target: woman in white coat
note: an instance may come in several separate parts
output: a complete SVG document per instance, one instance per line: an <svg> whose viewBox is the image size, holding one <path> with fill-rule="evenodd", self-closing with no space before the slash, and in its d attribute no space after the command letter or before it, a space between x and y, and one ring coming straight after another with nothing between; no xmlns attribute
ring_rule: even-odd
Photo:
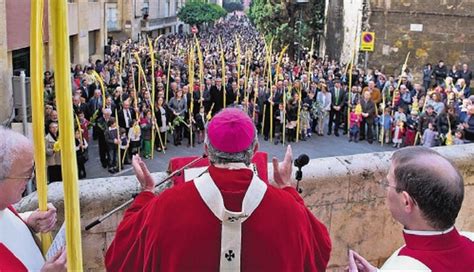
<svg viewBox="0 0 474 272"><path fill-rule="evenodd" d="M327 87L324 83L321 86L321 90L322 91L318 92L316 101L318 105L318 120L317 133L320 137L324 135L324 127L326 123L327 125L329 118L329 113L331 105L331 93L327 91Z"/></svg>

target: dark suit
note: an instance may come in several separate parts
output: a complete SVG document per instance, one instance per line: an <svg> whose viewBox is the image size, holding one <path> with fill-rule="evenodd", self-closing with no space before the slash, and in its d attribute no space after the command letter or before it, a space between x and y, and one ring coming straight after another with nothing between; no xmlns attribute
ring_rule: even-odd
<svg viewBox="0 0 474 272"><path fill-rule="evenodd" d="M339 128L341 119L341 115L343 110L344 98L345 95L343 90L341 87L338 91L334 88L330 90L331 94L331 108L329 116L328 130L328 134L331 134L332 128L334 123L334 131L335 135L339 135ZM340 107L339 110L334 109L334 107Z"/></svg>
<svg viewBox="0 0 474 272"><path fill-rule="evenodd" d="M363 98L361 101L362 113L366 113L370 114L366 117L363 117L362 120L360 128L360 139L362 140L364 139L366 135L366 130L367 132L367 140L371 143L373 140L373 128L375 113L375 105L373 101L369 99L370 100L366 101Z"/></svg>
<svg viewBox="0 0 474 272"><path fill-rule="evenodd" d="M136 118L136 114L134 110L135 109L129 108L129 110L128 114L127 114L125 109L120 110L118 113L118 121L119 127L123 128L126 130L127 136L129 129L133 126L133 122ZM129 120L127 125L126 118L124 117L128 117ZM128 116L125 115L130 115Z"/></svg>
<svg viewBox="0 0 474 272"><path fill-rule="evenodd" d="M223 86L219 89L218 90L217 86L213 85L210 90L210 96L211 108L213 103L214 105L214 106L212 110L212 115L214 115L221 110L224 106L224 100L223 102L224 97L223 97L225 90ZM229 102L229 97L226 97L226 104L230 103Z"/></svg>

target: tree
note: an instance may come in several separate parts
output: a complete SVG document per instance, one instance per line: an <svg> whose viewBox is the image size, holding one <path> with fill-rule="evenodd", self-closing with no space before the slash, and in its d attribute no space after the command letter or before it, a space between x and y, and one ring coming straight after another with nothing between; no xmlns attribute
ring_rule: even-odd
<svg viewBox="0 0 474 272"><path fill-rule="evenodd" d="M290 45L288 52L289 57L293 59L296 51L298 47L310 48L312 39L315 38L315 48L318 48L317 38L324 28L324 17L325 1L319 0L311 0L304 6L298 6L294 1L260 0L252 0L248 14L249 18L261 33L264 34L267 40L274 39L274 43L273 48L280 49L286 45Z"/></svg>
<svg viewBox="0 0 474 272"><path fill-rule="evenodd" d="M220 18L225 16L228 12L216 4L206 3L199 1L189 1L178 11L177 15L179 19L187 24L192 25L196 25L198 26L205 23L212 23Z"/></svg>

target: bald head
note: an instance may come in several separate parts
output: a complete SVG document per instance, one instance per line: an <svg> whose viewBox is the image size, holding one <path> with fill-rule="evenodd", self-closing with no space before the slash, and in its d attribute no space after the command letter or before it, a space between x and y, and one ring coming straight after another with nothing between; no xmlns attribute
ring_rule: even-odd
<svg viewBox="0 0 474 272"><path fill-rule="evenodd" d="M419 207L427 224L436 229L443 230L453 226L462 204L464 193L464 184L462 176L454 165L449 160L442 156L434 150L422 147L409 147L400 150L394 153L392 159L392 164L396 185L397 192L405 191L410 195Z"/></svg>

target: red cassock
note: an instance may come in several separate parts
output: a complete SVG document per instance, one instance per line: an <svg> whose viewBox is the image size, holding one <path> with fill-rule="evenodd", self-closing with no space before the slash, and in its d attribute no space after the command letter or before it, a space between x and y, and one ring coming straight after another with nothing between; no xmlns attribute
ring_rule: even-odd
<svg viewBox="0 0 474 272"><path fill-rule="evenodd" d="M221 223L208 208L200 196L192 181L176 186L156 196L150 192L143 192L137 196L130 208L125 212L124 217L117 230L115 238L106 254L105 264L108 271L219 271L221 240ZM249 218L242 224L242 242L241 265L242 271L325 271L329 259L331 246L329 234L326 228L305 206L303 200L294 188L279 189L269 185L262 201ZM208 172L221 192L226 208L232 211L240 211L243 199L254 173L247 169L233 170L217 168L211 165Z"/></svg>
<svg viewBox="0 0 474 272"><path fill-rule="evenodd" d="M422 231L404 230L404 239L406 244L392 254L392 256L386 261L381 270L415 271L425 271L442 272L447 271L466 272L470 272L474 271L474 234L469 232L463 233L459 233L454 227L444 232L434 231Z"/></svg>
<svg viewBox="0 0 474 272"><path fill-rule="evenodd" d="M0 271L16 271L20 272L23 271L27 271L27 269L23 263L2 243L0 243ZM21 219L15 209L11 206L7 207L17 216Z"/></svg>
<svg viewBox="0 0 474 272"><path fill-rule="evenodd" d="M404 238L407 245L399 251L399 256L408 256L418 260L434 271L474 271L474 242L468 238L459 234L459 233L455 228L448 233L441 235L423 236L404 233Z"/></svg>

